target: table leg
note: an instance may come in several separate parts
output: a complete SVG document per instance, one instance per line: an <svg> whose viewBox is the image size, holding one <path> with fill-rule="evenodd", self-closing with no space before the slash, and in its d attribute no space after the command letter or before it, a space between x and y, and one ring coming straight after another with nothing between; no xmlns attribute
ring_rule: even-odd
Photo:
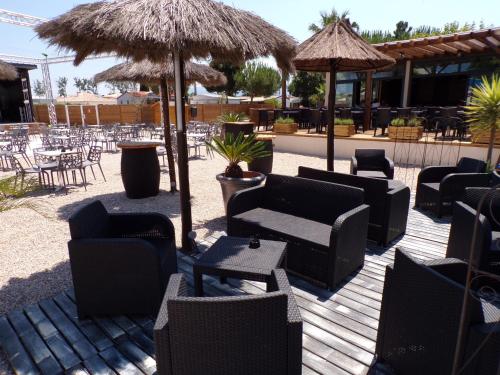
<svg viewBox="0 0 500 375"><path fill-rule="evenodd" d="M193 269L194 286L195 290L195 296L200 297L202 297L204 293L203 290L203 284L202 273L198 271L195 269Z"/></svg>

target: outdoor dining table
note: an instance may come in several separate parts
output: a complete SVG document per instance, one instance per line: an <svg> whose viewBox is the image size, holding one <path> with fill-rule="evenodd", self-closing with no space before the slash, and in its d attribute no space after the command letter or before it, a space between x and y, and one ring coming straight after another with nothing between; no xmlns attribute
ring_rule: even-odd
<svg viewBox="0 0 500 375"><path fill-rule="evenodd" d="M118 143L116 146L122 149L121 165L121 174L123 183L127 197L131 199L139 199L158 195L160 182L160 166L156 151L156 147L161 146L162 142L146 141L127 141Z"/></svg>
<svg viewBox="0 0 500 375"><path fill-rule="evenodd" d="M0 141L0 148L6 147L12 143L9 141Z"/></svg>

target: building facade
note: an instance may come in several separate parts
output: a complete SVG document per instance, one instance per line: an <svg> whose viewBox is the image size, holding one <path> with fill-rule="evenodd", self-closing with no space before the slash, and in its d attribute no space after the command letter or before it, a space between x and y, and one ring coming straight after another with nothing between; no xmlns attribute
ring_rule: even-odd
<svg viewBox="0 0 500 375"><path fill-rule="evenodd" d="M29 76L29 70L36 69L36 65L9 63L17 69L19 77L15 80L11 81L4 80L0 80L0 123L8 123L29 122L33 122L33 106Z"/></svg>

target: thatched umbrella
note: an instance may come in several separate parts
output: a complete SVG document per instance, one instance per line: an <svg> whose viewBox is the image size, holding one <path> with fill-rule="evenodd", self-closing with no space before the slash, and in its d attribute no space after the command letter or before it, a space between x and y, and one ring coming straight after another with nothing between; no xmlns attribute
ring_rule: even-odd
<svg viewBox="0 0 500 375"><path fill-rule="evenodd" d="M14 80L18 78L18 74L17 71L15 67L5 62L0 60L0 80Z"/></svg>
<svg viewBox="0 0 500 375"><path fill-rule="evenodd" d="M295 41L285 32L273 26L251 12L242 11L212 0L118 0L111 2L100 2L81 5L58 17L35 28L42 39L48 39L50 43L76 52L75 63L79 65L89 54L110 52L139 61L146 59L158 62L164 61L168 54L172 54L174 62L179 173L182 225L182 241L184 250L188 250L190 246L188 235L192 228L186 136L184 112L185 92L184 61L193 58L208 58L237 64L256 57L273 55L276 59L279 67L288 71L292 69L291 59L295 53Z"/></svg>
<svg viewBox="0 0 500 375"><path fill-rule="evenodd" d="M333 133L336 90L336 72L343 71L371 71L386 68L394 65L396 61L392 58L380 52L367 42L353 30L349 22L341 20L327 26L299 45L297 56L293 59L297 70L326 72L330 72L330 84L328 98L327 159L327 170L333 170L334 145L334 137Z"/></svg>
<svg viewBox="0 0 500 375"><path fill-rule="evenodd" d="M126 81L139 82L148 84L158 84L160 88L161 97L167 99L161 101L162 107L165 144L170 180L171 192L176 192L176 186L175 163L171 144L170 129L170 118L168 102L168 84L174 81L174 68L172 60L168 59L165 63L154 63L148 60L144 60L139 62L125 62L114 66L94 76L95 82L114 81ZM224 85L227 83L227 79L223 73L210 67L211 66L190 62L185 62L185 76L187 81L194 82L198 82L205 86L213 86Z"/></svg>

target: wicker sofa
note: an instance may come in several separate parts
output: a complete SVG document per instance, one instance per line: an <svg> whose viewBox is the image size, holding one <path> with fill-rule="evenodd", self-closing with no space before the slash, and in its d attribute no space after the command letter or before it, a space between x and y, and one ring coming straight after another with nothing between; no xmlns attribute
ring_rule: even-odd
<svg viewBox="0 0 500 375"><path fill-rule="evenodd" d="M406 186L402 184L398 185L391 189L388 180L384 179L365 177L321 170L314 169L300 166L298 170L299 177L346 185L364 189L364 202L370 206L370 215L368 231L368 238L381 244L386 245L397 237L405 233L409 209L410 193L410 189Z"/></svg>
<svg viewBox="0 0 500 375"><path fill-rule="evenodd" d="M393 179L394 175L394 164L392 160L385 156L385 149L356 149L355 154L351 159L351 174L366 177Z"/></svg>
<svg viewBox="0 0 500 375"><path fill-rule="evenodd" d="M475 240L475 252L476 256L474 262L481 269L490 272L500 274L500 191L493 194L487 188L467 188L465 194L463 202L455 202L452 219L446 257L461 259L465 261L469 260L477 209L482 195L488 194L483 205L479 219L478 231Z"/></svg>
<svg viewBox="0 0 500 375"><path fill-rule="evenodd" d="M451 213L453 201L462 200L466 187L490 186L491 180L491 174L485 173L486 164L482 161L466 157L462 157L456 166L430 166L422 169L418 176L415 203L415 207L434 210L439 218L446 213Z"/></svg>
<svg viewBox="0 0 500 375"><path fill-rule="evenodd" d="M444 259L419 263L397 248L394 266L388 266L386 271L376 348L377 360L392 368L396 374L407 375L438 374L451 374L452 366L459 328L467 268L467 264L457 259ZM493 324L500 319L500 308L477 297L470 298L467 311L468 315L464 358L470 361L461 374L497 375L500 355L500 326ZM473 356L473 352L478 349L477 355ZM479 345L486 339L483 347Z"/></svg>
<svg viewBox="0 0 500 375"><path fill-rule="evenodd" d="M265 185L243 190L234 194L228 202L227 217L227 231L229 235L244 237L257 236L266 239L287 241L287 269L309 280L332 289L348 275L363 265L367 236L369 212L369 206L363 203L363 191L357 188L296 177L271 174L267 177Z"/></svg>
<svg viewBox="0 0 500 375"><path fill-rule="evenodd" d="M69 219L71 239L68 243L70 261L79 319L91 316L125 314L155 315L159 309L170 274L177 272L177 261L174 228L170 220L163 215L152 213L131 213L109 214L100 201L95 201L78 209Z"/></svg>
<svg viewBox="0 0 500 375"><path fill-rule="evenodd" d="M268 293L253 295L222 297L190 297L184 276L180 274L172 274L154 329L157 369L159 375L207 374L211 375L262 374L302 374L302 320L285 272L282 268L272 271L270 289Z"/></svg>

